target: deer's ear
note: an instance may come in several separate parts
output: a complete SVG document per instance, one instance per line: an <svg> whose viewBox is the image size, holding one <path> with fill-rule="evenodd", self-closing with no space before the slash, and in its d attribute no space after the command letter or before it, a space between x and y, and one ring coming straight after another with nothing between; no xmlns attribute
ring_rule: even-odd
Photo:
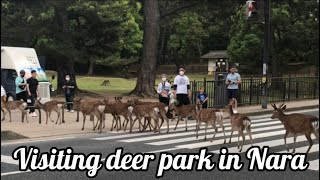
<svg viewBox="0 0 320 180"><path fill-rule="evenodd" d="M286 105L285 105L280 109L285 110L286 109Z"/></svg>

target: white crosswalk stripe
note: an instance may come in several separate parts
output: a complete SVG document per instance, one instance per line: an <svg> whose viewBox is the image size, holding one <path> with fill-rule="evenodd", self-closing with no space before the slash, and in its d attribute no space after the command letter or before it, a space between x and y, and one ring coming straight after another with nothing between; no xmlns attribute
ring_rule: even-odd
<svg viewBox="0 0 320 180"><path fill-rule="evenodd" d="M196 125L194 121L188 124L188 132L185 131L185 122L181 122L175 131L172 129L176 126L174 125L169 126L171 131L167 134L163 133L145 132L141 133L134 131L138 133L128 133L103 137L91 138L94 140L100 141L111 140L128 143L142 143L154 147L153 150L148 152L149 153L167 152L182 149L196 149L206 147L213 153L220 154L220 147L227 147L229 153L236 153L240 150L237 147L238 135L237 131L233 131L232 144L228 144L231 132L230 121L225 119L225 132L227 144L223 144L224 142L222 128L218 125L218 132L212 142L211 141L214 130L212 127L208 127L207 132L207 141L204 141L205 130L204 129L204 125L201 126L198 139L196 139L196 132L194 132ZM253 145L261 147L266 146L277 149L281 151L270 151L277 153L287 153L284 143L283 136L285 132L283 125L278 119L270 119L270 115L263 115L257 116L250 117L252 121L251 130L252 131ZM319 154L319 145L314 135L311 136L314 141L314 144L309 153L317 156L312 156L313 158L309 160L309 170L319 170L319 159L315 159ZM308 144L305 136L298 136L296 143L296 153L305 153L308 147ZM244 154L251 145L246 130L245 132L245 141L242 152ZM288 135L287 142L291 153L293 145L293 141L292 136ZM161 129L164 133L167 127L164 125ZM300 112L310 112L315 110L305 110Z"/></svg>

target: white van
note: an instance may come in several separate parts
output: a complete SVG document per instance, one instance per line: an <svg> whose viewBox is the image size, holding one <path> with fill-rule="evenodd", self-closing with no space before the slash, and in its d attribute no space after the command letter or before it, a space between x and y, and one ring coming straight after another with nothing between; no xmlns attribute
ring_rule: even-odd
<svg viewBox="0 0 320 180"><path fill-rule="evenodd" d="M50 101L50 83L48 80L44 71L41 67L39 62L38 57L34 48L14 47L1 46L1 85L5 88L7 95L9 101L15 99L15 92L16 88L15 83L15 79L19 74L21 70L25 70L25 78L27 79L31 77L31 70L35 70L37 73L37 78L39 82L40 87L39 88L39 93L41 98L45 101Z"/></svg>

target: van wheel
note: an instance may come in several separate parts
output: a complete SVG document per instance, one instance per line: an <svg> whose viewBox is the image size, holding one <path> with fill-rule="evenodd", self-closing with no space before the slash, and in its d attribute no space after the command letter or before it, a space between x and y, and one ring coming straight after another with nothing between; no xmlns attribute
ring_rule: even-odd
<svg viewBox="0 0 320 180"><path fill-rule="evenodd" d="M14 98L10 95L7 96L7 101L14 101Z"/></svg>

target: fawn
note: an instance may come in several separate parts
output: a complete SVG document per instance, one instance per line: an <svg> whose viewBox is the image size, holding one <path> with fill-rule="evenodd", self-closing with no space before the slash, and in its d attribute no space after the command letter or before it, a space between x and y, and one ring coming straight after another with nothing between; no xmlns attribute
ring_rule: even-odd
<svg viewBox="0 0 320 180"><path fill-rule="evenodd" d="M28 121L25 109L27 105L27 103L22 100L20 101L6 101L4 96L3 98L2 96L1 101L1 111L3 112L3 116L2 121L6 120L5 119L5 115L8 113L9 113L10 121L8 122L11 122L11 110L15 109L19 109L21 111L22 115L22 124L24 121L24 117L26 117L27 124L28 122Z"/></svg>
<svg viewBox="0 0 320 180"><path fill-rule="evenodd" d="M44 110L46 114L46 125L48 122L48 116L52 122L54 122L51 118L51 112L54 111L58 114L58 116L55 124L57 124L57 123L60 117L60 119L59 125L60 123L61 125L61 121L60 114L61 116L61 112L60 111L64 103L65 102L54 101L50 101L43 104L40 102L41 98L37 99L35 99L35 104L34 104L36 107Z"/></svg>

